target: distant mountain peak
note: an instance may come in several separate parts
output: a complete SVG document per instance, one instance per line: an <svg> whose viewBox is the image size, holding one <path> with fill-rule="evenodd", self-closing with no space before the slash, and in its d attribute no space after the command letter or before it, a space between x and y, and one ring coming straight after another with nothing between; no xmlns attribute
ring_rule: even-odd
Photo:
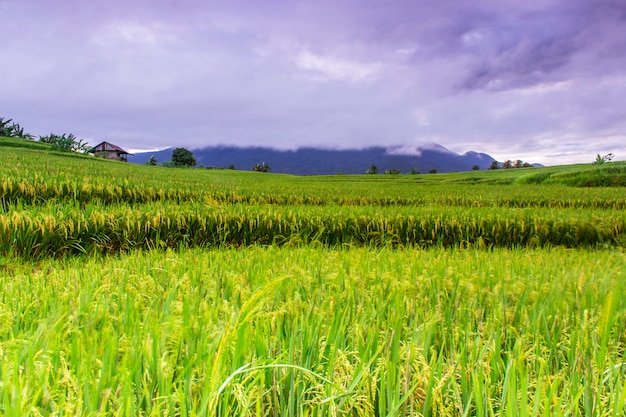
<svg viewBox="0 0 626 417"><path fill-rule="evenodd" d="M432 142L416 145L410 145L398 146L390 147L386 149L386 154L391 155L421 156L424 151L430 151L443 153L447 153L457 155L456 153L437 143Z"/></svg>
<svg viewBox="0 0 626 417"><path fill-rule="evenodd" d="M469 151L463 154L463 156L467 157L471 157L481 159L494 159L488 155L484 153L480 153L473 151Z"/></svg>

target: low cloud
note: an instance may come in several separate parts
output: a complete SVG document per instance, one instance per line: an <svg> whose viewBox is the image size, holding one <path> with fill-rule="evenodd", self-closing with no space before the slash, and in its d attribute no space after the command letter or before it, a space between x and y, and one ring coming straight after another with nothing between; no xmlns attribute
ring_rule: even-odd
<svg viewBox="0 0 626 417"><path fill-rule="evenodd" d="M132 149L178 146L198 147L211 145L268 146L284 149L312 146L347 149L380 146L418 152L420 144L435 142L459 153L471 150L489 153L498 159L519 159L544 163L584 162L601 152L626 156L626 4L619 0L565 2L557 0L539 2L480 0L462 5L452 0L438 2L398 0L392 4L373 0L315 1L267 0L262 7L249 0L202 2L146 1L51 2L40 0L0 0L0 11L11 15L0 28L4 55L15 62L0 69L4 84L0 116L13 118L36 134L68 132L96 141L106 139Z"/></svg>
<svg viewBox="0 0 626 417"><path fill-rule="evenodd" d="M373 79L380 70L380 65L375 63L362 63L318 55L306 51L301 53L296 57L295 62L298 67L306 72L305 78L324 81L333 80L341 80L351 82L364 82Z"/></svg>

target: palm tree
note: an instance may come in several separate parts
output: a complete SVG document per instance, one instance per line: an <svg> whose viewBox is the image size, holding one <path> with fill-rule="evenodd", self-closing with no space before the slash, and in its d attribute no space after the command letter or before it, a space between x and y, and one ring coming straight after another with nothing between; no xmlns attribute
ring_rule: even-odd
<svg viewBox="0 0 626 417"><path fill-rule="evenodd" d="M85 140L79 139L73 134L66 134L58 135L51 133L47 136L40 136L39 139L40 142L51 144L54 150L88 153L90 148Z"/></svg>
<svg viewBox="0 0 626 417"><path fill-rule="evenodd" d="M24 128L20 126L20 125L16 123L12 123L12 119L5 120L4 118L0 117L0 136L13 137L24 139L33 140L32 134L24 133Z"/></svg>
<svg viewBox="0 0 626 417"><path fill-rule="evenodd" d="M12 121L12 119L4 120L4 118L0 117L0 136L10 136L10 133L12 129L10 124Z"/></svg>

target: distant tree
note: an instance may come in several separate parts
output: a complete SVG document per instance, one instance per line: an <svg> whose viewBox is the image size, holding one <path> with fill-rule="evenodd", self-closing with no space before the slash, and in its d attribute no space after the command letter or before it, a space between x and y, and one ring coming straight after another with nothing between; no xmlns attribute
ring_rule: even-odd
<svg viewBox="0 0 626 417"><path fill-rule="evenodd" d="M253 171L258 172L269 172L271 169L271 165L268 163L264 162L262 163L257 163L252 169Z"/></svg>
<svg viewBox="0 0 626 417"><path fill-rule="evenodd" d="M236 169L234 164L230 164L228 167L229 170L234 170Z"/></svg>
<svg viewBox="0 0 626 417"><path fill-rule="evenodd" d="M12 119L5 120L3 117L0 117L0 136L3 136L10 137L13 129L12 128L12 124L11 126Z"/></svg>
<svg viewBox="0 0 626 417"><path fill-rule="evenodd" d="M489 170L497 170L499 169L499 165L497 161L495 159L493 162L492 160L491 166L490 164Z"/></svg>
<svg viewBox="0 0 626 417"><path fill-rule="evenodd" d="M512 168L512 161L510 160L505 160L503 164L503 169L508 169Z"/></svg>
<svg viewBox="0 0 626 417"><path fill-rule="evenodd" d="M531 164L527 162L523 162L522 167L523 168L533 167L532 166Z"/></svg>
<svg viewBox="0 0 626 417"><path fill-rule="evenodd" d="M39 139L40 142L47 143L52 145L52 149L60 151L70 152L74 152L89 153L91 149L86 142L78 138L72 134L67 134L57 135L52 133L47 136L40 136Z"/></svg>
<svg viewBox="0 0 626 417"><path fill-rule="evenodd" d="M429 174L435 174L437 173L437 169L431 169L430 171L429 169Z"/></svg>
<svg viewBox="0 0 626 417"><path fill-rule="evenodd" d="M523 165L523 161L519 159L515 160L513 164L513 168L521 168Z"/></svg>
<svg viewBox="0 0 626 417"><path fill-rule="evenodd" d="M0 117L0 136L20 138L22 139L33 140L33 135L24 132L24 128L18 124L12 122L12 119L5 120L3 117Z"/></svg>
<svg viewBox="0 0 626 417"><path fill-rule="evenodd" d="M390 170L386 170L384 173L388 175L394 175L401 174L401 171L396 169L388 169Z"/></svg>
<svg viewBox="0 0 626 417"><path fill-rule="evenodd" d="M378 169L376 165L372 163L370 167L366 172L366 174L378 174Z"/></svg>
<svg viewBox="0 0 626 417"><path fill-rule="evenodd" d="M415 168L414 168L408 173L412 175L417 175L421 173Z"/></svg>
<svg viewBox="0 0 626 417"><path fill-rule="evenodd" d="M610 153L603 156L602 156L599 154L598 153L596 159L593 163L593 164L600 165L610 161L614 158L614 154L612 153Z"/></svg>
<svg viewBox="0 0 626 417"><path fill-rule="evenodd" d="M480 170L480 166L478 165L473 165L472 168L472 170L476 171Z"/></svg>
<svg viewBox="0 0 626 417"><path fill-rule="evenodd" d="M173 150L171 162L176 167L191 167L196 165L196 161L194 157L192 152L184 148L177 148Z"/></svg>
<svg viewBox="0 0 626 417"><path fill-rule="evenodd" d="M158 161L157 160L153 154L148 160L146 163L147 165L156 166Z"/></svg>
<svg viewBox="0 0 626 417"><path fill-rule="evenodd" d="M39 136L39 142L46 143L53 143L56 141L59 136L52 133L49 134L51 135L43 136Z"/></svg>

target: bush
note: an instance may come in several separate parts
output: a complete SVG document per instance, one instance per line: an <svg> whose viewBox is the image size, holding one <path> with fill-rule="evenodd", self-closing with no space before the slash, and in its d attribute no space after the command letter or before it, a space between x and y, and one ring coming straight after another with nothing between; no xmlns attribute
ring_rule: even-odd
<svg viewBox="0 0 626 417"><path fill-rule="evenodd" d="M268 163L264 162L260 164L258 162L252 169L253 171L258 172L269 172L271 169L271 165Z"/></svg>

